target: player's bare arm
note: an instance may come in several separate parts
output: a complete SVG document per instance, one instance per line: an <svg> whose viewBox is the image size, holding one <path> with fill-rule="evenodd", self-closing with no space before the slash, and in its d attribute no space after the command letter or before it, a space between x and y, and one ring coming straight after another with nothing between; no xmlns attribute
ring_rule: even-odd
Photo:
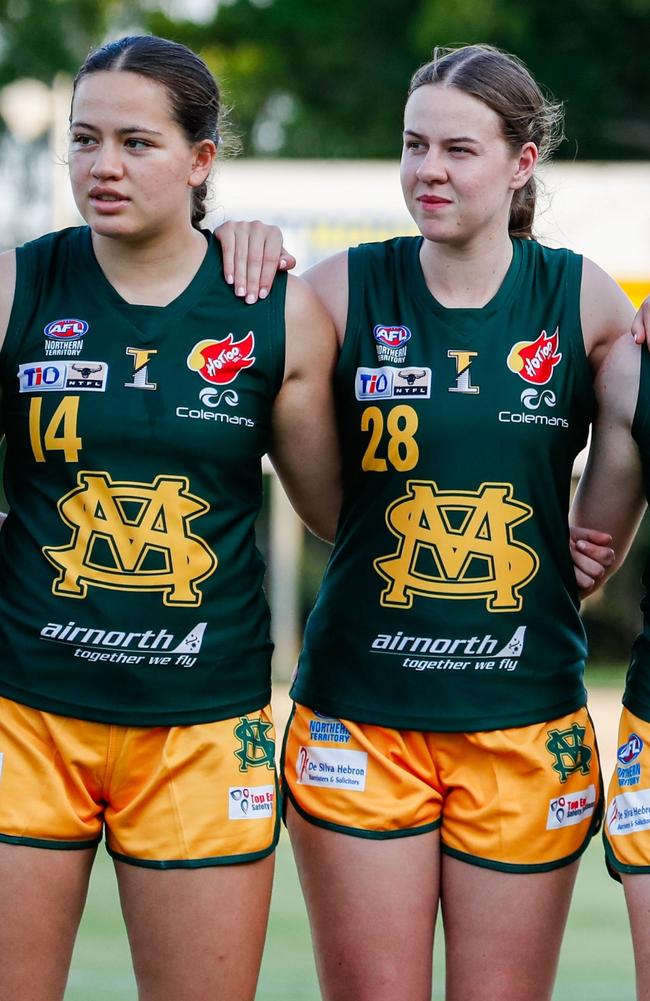
<svg viewBox="0 0 650 1001"><path fill-rule="evenodd" d="M341 503L340 468L332 387L332 375L337 356L336 337L330 318L315 294L302 280L290 277L288 281L286 308L286 357L284 382L275 402L273 412L273 445L271 457L294 508L311 531L330 542L334 537Z"/></svg>
<svg viewBox="0 0 650 1001"><path fill-rule="evenodd" d="M594 426L588 460L577 490L571 512L571 522L575 525L598 528L611 536L615 557L603 576L613 573L624 560L646 506L643 490L640 456L631 432L639 386L641 348L626 334L618 340L602 365L595 384L599 407L599 414Z"/></svg>
<svg viewBox="0 0 650 1001"><path fill-rule="evenodd" d="M0 351L4 341L13 304L16 276L16 259L15 250L0 254ZM0 440L4 433L0 423Z"/></svg>
<svg viewBox="0 0 650 1001"><path fill-rule="evenodd" d="M597 373L614 343L624 334L629 334L634 320L634 306L620 287L611 277L592 261L585 257L583 264L580 303L581 318L585 347L593 372Z"/></svg>

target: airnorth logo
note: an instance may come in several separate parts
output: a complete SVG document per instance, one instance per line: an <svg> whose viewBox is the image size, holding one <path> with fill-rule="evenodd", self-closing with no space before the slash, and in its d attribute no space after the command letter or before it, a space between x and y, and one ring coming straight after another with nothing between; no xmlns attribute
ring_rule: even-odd
<svg viewBox="0 0 650 1001"><path fill-rule="evenodd" d="M198 585L217 567L217 558L204 541L190 532L189 522L210 509L207 502L189 492L189 482L185 477L158 476L153 483L113 481L107 472L78 472L77 486L59 501L58 509L62 519L72 530L70 544L59 547L45 547L42 552L60 573L51 587L55 595L79 599L86 598L89 585L124 591L162 591L164 604L170 606L199 606L203 600Z"/></svg>
<svg viewBox="0 0 650 1001"><path fill-rule="evenodd" d="M511 349L507 359L508 368L527 382L537 385L543 385L549 382L552 376L554 367L561 361L562 354L558 353L559 335L559 327L551 337L547 336L546 331L542 331L536 341L532 342L522 341L516 343Z"/></svg>
<svg viewBox="0 0 650 1001"><path fill-rule="evenodd" d="M381 595L381 604L386 607L411 608L414 596L455 599L484 598L489 612L519 611L524 606L520 591L537 573L539 561L536 551L513 538L513 529L533 515L531 506L513 499L513 485L505 483L484 483L475 491L439 491L435 482L409 480L407 484L407 494L394 501L386 511L386 524L399 541L396 553L374 560L375 570L390 583Z"/></svg>
<svg viewBox="0 0 650 1001"><path fill-rule="evenodd" d="M187 359L187 364L190 370L198 372L205 381L214 385L225 385L233 382L241 371L250 367L254 364L255 358L252 354L255 342L253 332L249 331L247 335L239 341L235 341L231 333L222 341L204 340L199 342L195 345Z"/></svg>

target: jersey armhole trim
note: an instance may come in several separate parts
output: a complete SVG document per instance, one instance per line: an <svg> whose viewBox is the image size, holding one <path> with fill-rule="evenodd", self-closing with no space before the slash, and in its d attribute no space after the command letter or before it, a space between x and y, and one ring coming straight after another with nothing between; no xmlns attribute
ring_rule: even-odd
<svg viewBox="0 0 650 1001"><path fill-rule="evenodd" d="M269 319L271 330L271 348L272 356L275 360L271 377L271 389L273 400L281 390L284 381L286 361L286 309L287 275L285 271L276 275L272 291L267 300L269 307Z"/></svg>
<svg viewBox="0 0 650 1001"><path fill-rule="evenodd" d="M349 355L356 350L359 334L361 318L361 308L364 296L365 278L365 256L361 246L348 248L347 266L348 288L348 306L345 330L342 344L336 368L343 370Z"/></svg>
<svg viewBox="0 0 650 1001"><path fill-rule="evenodd" d="M15 283L13 300L3 344L0 350L0 359L15 358L18 349L24 333L21 321L25 314L25 309L28 303L28 297L33 300L34 296L33 280L34 274L34 257L25 245L15 249L16 266Z"/></svg>

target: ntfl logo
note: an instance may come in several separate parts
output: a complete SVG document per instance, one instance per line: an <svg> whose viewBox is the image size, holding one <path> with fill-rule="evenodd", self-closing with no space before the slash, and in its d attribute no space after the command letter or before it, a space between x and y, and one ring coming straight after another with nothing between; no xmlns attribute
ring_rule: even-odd
<svg viewBox="0 0 650 1001"><path fill-rule="evenodd" d="M562 355L558 353L559 333L558 327L552 336L547 336L546 331L542 331L539 336L534 342L522 341L516 343L511 349L507 359L508 368L527 382L537 385L544 385L550 381L554 367L560 362Z"/></svg>
<svg viewBox="0 0 650 1001"><path fill-rule="evenodd" d="M196 344L187 359L187 365L193 371L197 371L205 381L214 385L225 385L234 381L240 371L248 368L254 364L255 358L252 354L254 347L254 333L250 330L247 335L237 342L231 333L223 340L219 341L211 340L204 340Z"/></svg>

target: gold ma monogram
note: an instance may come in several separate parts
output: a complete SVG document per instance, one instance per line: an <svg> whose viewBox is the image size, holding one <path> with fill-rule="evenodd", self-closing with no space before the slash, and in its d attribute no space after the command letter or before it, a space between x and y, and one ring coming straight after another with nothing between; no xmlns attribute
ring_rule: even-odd
<svg viewBox="0 0 650 1001"><path fill-rule="evenodd" d="M159 476L151 483L113 481L107 472L78 472L77 486L59 501L58 509L63 520L72 530L71 542L67 546L43 548L44 555L60 571L52 586L53 593L70 598L85 599L89 585L120 590L162 591L165 606L199 606L203 596L197 585L217 567L217 557L201 538L190 531L189 522L210 508L207 502L189 492L189 481L186 477Z"/></svg>
<svg viewBox="0 0 650 1001"><path fill-rule="evenodd" d="M397 552L374 560L375 570L389 582L381 597L382 606L411 608L414 595L452 599L486 599L486 608L491 612L519 611L524 606L520 590L533 579L539 567L539 558L533 549L513 538L513 529L534 514L532 507L513 498L513 486L507 483L484 483L475 491L439 491L436 482L408 480L406 494L395 500L386 511L386 524L398 540Z"/></svg>

